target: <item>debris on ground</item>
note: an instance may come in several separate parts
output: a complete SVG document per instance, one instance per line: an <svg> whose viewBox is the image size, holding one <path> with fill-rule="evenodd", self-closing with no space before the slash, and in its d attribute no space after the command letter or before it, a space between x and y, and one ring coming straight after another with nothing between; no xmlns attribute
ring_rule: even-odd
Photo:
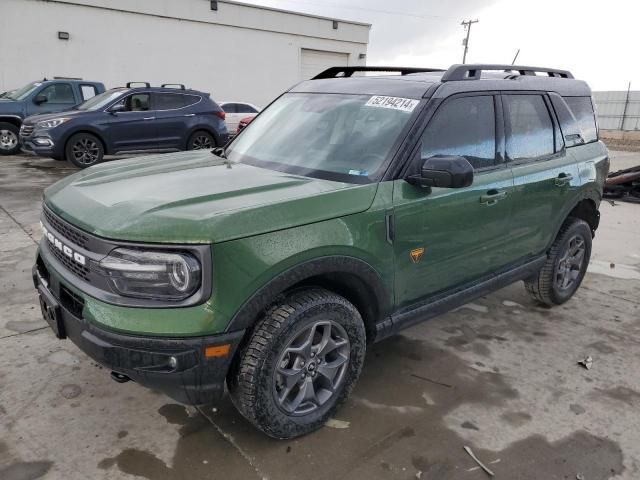
<svg viewBox="0 0 640 480"><path fill-rule="evenodd" d="M343 421L335 419L329 419L325 424L326 427L337 429L346 429L350 427L350 422L346 421Z"/></svg>
<svg viewBox="0 0 640 480"><path fill-rule="evenodd" d="M464 446L463 448L471 457L488 475L492 477L495 476L494 472L491 470L479 460L468 446Z"/></svg>
<svg viewBox="0 0 640 480"><path fill-rule="evenodd" d="M585 479L584 475L583 475L579 473L576 476L576 480L585 480Z"/></svg>
<svg viewBox="0 0 640 480"><path fill-rule="evenodd" d="M584 360L579 361L578 364L582 366L587 370L590 370L592 367L593 362L593 358L591 356L587 356Z"/></svg>

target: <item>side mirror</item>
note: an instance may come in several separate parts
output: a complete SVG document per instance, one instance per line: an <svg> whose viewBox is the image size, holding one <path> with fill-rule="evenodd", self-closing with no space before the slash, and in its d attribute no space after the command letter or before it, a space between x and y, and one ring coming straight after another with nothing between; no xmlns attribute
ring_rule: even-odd
<svg viewBox="0 0 640 480"><path fill-rule="evenodd" d="M457 188L462 188L470 186L473 182L474 170L471 164L465 158L458 156L450 156L438 155L424 159L420 174L408 177L407 181L413 185L424 187Z"/></svg>
<svg viewBox="0 0 640 480"><path fill-rule="evenodd" d="M119 103L114 105L109 109L110 114L111 113L115 113L122 112L126 111L126 107L124 103Z"/></svg>
<svg viewBox="0 0 640 480"><path fill-rule="evenodd" d="M48 100L48 99L45 95L41 94L37 95L33 98L33 103L37 105L39 105L47 102Z"/></svg>

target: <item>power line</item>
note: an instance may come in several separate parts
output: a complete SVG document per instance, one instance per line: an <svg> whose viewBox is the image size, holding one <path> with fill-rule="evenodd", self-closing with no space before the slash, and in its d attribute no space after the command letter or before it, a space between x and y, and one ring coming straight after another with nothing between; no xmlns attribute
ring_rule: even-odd
<svg viewBox="0 0 640 480"><path fill-rule="evenodd" d="M468 50L470 34L472 25L479 22L478 18L477 20L473 20L465 21L461 22L461 25L465 28L466 32L466 37L463 41L464 49L462 63L465 64L466 62L466 58Z"/></svg>

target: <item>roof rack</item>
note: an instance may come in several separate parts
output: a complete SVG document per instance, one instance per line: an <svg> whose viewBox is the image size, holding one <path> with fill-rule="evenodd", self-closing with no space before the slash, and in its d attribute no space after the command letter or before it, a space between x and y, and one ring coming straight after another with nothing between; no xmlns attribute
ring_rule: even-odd
<svg viewBox="0 0 640 480"><path fill-rule="evenodd" d="M179 84L167 83L161 85L161 88L175 88L179 89L184 90L186 89L184 84Z"/></svg>
<svg viewBox="0 0 640 480"><path fill-rule="evenodd" d="M129 82L126 84L126 88L132 88L132 85L137 84L141 84L145 86L143 87L150 88L150 83L148 82ZM133 88L135 88L134 86Z"/></svg>
<svg viewBox="0 0 640 480"><path fill-rule="evenodd" d="M80 77L72 77L58 76L54 76L53 79L56 80L84 80Z"/></svg>
<svg viewBox="0 0 640 480"><path fill-rule="evenodd" d="M547 74L547 76L558 78L573 79L574 77L569 71L556 69L514 65L490 64L454 64L446 71L441 80L442 82L466 80L479 80L483 71L494 71L517 72L521 75L534 75L538 72Z"/></svg>
<svg viewBox="0 0 640 480"><path fill-rule="evenodd" d="M334 78L345 78L350 77L357 72L398 72L402 75L412 74L413 73L436 72L441 72L445 71L441 69L427 68L405 67L370 66L354 66L352 67L340 66L330 67L312 78L312 80Z"/></svg>

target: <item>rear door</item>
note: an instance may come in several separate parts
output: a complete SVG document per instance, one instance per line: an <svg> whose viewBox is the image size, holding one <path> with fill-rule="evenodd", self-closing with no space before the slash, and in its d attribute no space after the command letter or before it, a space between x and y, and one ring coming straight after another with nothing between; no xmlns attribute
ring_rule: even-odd
<svg viewBox="0 0 640 480"><path fill-rule="evenodd" d="M147 92L137 92L126 96L120 103L124 103L125 111L109 114L104 126L113 149L116 152L153 149L158 148L157 141L158 137L156 129L156 113L151 106L151 94Z"/></svg>
<svg viewBox="0 0 640 480"><path fill-rule="evenodd" d="M227 127L228 132L232 134L236 132L238 125L239 121L243 118L243 114L238 112L238 108L239 104L235 103L226 103L220 106L225 112L225 123Z"/></svg>
<svg viewBox="0 0 640 480"><path fill-rule="evenodd" d="M509 234L511 241L509 245L509 255L524 257L542 253L551 241L556 229L566 214L566 207L577 193L580 183L577 165L573 157L568 155L558 122L548 96L541 93L531 93L525 94L515 93L502 96L504 109L506 140L506 155L514 176L513 214Z"/></svg>
<svg viewBox="0 0 640 480"><path fill-rule="evenodd" d="M188 112L185 108L187 102L185 96L179 93L163 92L157 92L152 94L152 103L154 107L156 119L154 123L154 127L157 137L157 143L159 148L170 148L185 149L187 141L187 133L190 117L195 116Z"/></svg>
<svg viewBox="0 0 640 480"><path fill-rule="evenodd" d="M511 171L502 161L504 149L499 99L492 95L481 94L451 97L442 103L422 134L419 151L411 168L416 171L424 159L436 155L455 155L465 157L474 167L474 180L471 186L458 189L433 188L429 190L413 186L403 180L395 180L393 197L395 228L394 244L396 259L396 300L398 308L406 307L436 293L470 281L492 272L509 263L511 259L504 255L508 239L513 181Z"/></svg>

